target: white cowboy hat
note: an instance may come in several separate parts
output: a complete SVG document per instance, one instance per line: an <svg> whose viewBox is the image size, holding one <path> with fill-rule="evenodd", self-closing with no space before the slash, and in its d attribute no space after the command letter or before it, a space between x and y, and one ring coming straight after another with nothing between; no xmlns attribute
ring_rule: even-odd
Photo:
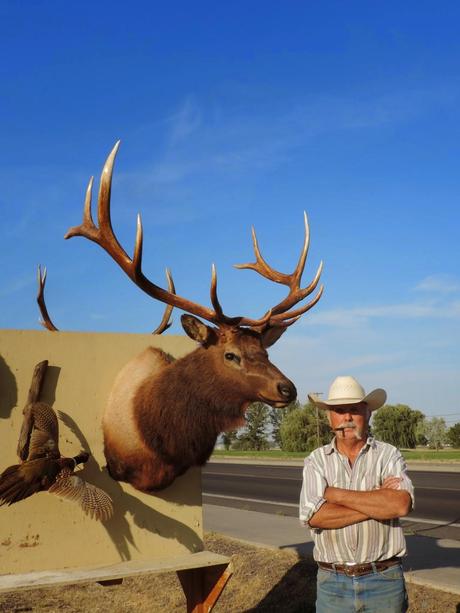
<svg viewBox="0 0 460 613"><path fill-rule="evenodd" d="M387 396L386 391L380 388L375 389L366 395L364 389L354 377L350 376L339 376L333 382L329 390L328 399L322 399L315 393L308 394L308 399L320 408L327 409L340 405L357 404L361 402L365 402L370 410L373 411L381 407L386 401Z"/></svg>

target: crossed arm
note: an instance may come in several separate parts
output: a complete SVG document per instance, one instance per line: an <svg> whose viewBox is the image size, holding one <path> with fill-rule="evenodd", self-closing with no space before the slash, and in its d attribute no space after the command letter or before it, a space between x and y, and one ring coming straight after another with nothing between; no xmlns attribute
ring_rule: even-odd
<svg viewBox="0 0 460 613"><path fill-rule="evenodd" d="M407 515L411 509L411 496L406 490L398 490L400 477L387 477L379 489L371 491L359 491L330 487L326 487L324 494L326 501L310 519L309 524L312 528L331 529L340 528L363 521L370 518L378 520L386 520Z"/></svg>

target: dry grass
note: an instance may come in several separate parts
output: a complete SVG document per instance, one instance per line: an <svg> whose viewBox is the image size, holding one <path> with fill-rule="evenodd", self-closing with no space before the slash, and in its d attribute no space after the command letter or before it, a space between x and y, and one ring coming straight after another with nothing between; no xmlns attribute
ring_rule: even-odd
<svg viewBox="0 0 460 613"><path fill-rule="evenodd" d="M206 548L222 555L233 556L234 574L214 609L215 613L270 612L283 613L314 612L316 566L309 560L299 560L294 552L258 548L215 534L208 534L206 540ZM175 573L159 575L147 575L141 579L126 579L122 585L107 587L91 584L80 586L71 586L41 590L31 590L0 595L0 611L11 613L30 611L41 613L67 612L76 613L88 612L95 613L141 613L145 612L172 613L185 611L185 599ZM460 596L416 586L408 585L412 613L457 613L460 609Z"/></svg>

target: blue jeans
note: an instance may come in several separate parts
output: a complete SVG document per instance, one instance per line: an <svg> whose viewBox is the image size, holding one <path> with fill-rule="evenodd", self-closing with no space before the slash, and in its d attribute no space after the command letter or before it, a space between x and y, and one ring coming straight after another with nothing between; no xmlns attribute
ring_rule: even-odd
<svg viewBox="0 0 460 613"><path fill-rule="evenodd" d="M319 568L317 578L317 594L316 609L317 613L342 613L361 612L384 613L403 613L407 611L408 602L403 573L401 565L395 565L385 570L373 572L369 574L357 577L349 577L344 574Z"/></svg>

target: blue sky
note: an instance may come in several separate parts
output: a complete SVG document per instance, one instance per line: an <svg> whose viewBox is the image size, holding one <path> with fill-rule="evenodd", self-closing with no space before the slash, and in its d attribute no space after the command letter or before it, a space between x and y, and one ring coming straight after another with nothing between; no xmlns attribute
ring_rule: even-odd
<svg viewBox="0 0 460 613"><path fill-rule="evenodd" d="M365 388L386 387L390 402L406 403L431 415L445 415L451 423L460 419L457 389L460 355L459 191L460 9L456 3L412 2L237 2L111 3L5 2L0 7L1 144L0 148L2 279L0 286L0 326L10 328L39 328L35 300L37 263L48 267L47 304L60 329L132 332L149 332L161 318L162 306L141 294L99 247L83 239L62 240L67 228L80 222L85 187L91 174L98 177L106 156L117 139L123 140L116 163L112 196L112 219L121 243L131 253L137 211L144 222L144 272L158 284L163 283L165 266L171 267L179 294L207 305L211 262L217 263L220 299L229 315L259 316L283 297L284 290L248 271L236 271L231 265L253 259L249 227L255 225L263 254L279 270L292 271L303 240L303 210L310 216L311 246L303 281L308 282L323 259L325 292L319 304L292 327L271 351L272 360L296 383L302 401L308 391L325 391L337 374L354 374ZM179 333L179 312L172 332Z"/></svg>

